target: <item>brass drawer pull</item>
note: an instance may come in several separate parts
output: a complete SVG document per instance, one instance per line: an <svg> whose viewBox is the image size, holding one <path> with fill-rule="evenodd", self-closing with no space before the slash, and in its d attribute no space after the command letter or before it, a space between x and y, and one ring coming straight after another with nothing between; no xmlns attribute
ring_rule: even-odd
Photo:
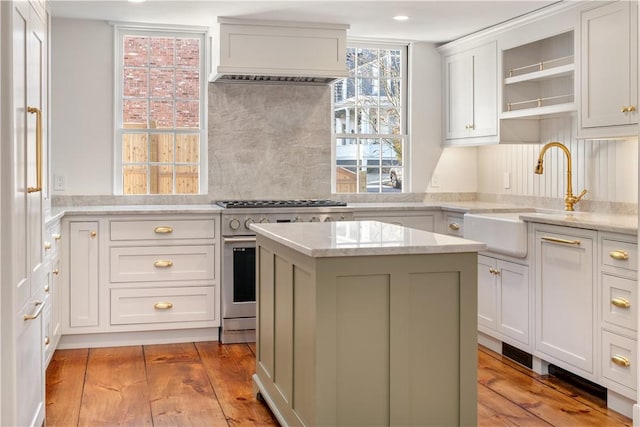
<svg viewBox="0 0 640 427"><path fill-rule="evenodd" d="M619 308L628 308L631 306L629 301L627 299L620 297L616 298L611 299L611 304Z"/></svg>
<svg viewBox="0 0 640 427"><path fill-rule="evenodd" d="M622 367L629 367L630 363L629 359L619 355L615 355L611 357L611 361L615 364Z"/></svg>
<svg viewBox="0 0 640 427"><path fill-rule="evenodd" d="M581 243L580 240L570 240L562 239L551 237L541 237L541 239L549 242L565 244L572 245L580 246Z"/></svg>
<svg viewBox="0 0 640 427"><path fill-rule="evenodd" d="M610 257L615 260L628 260L629 256L627 252L622 250L615 250L609 253Z"/></svg>
<svg viewBox="0 0 640 427"><path fill-rule="evenodd" d="M43 144L42 127L42 112L39 108L33 107L27 107L27 112L31 114L36 114L36 187L28 187L27 190L28 193L38 192L42 191L42 176L43 172L42 159Z"/></svg>
<svg viewBox="0 0 640 427"><path fill-rule="evenodd" d="M28 315L24 315L23 318L25 321L28 320L33 320L39 317L44 307L44 305L43 301L35 301L36 310L35 310L33 314Z"/></svg>
<svg viewBox="0 0 640 427"><path fill-rule="evenodd" d="M159 260L154 262L154 266L157 268L168 268L173 266L173 262L169 260Z"/></svg>
<svg viewBox="0 0 640 427"><path fill-rule="evenodd" d="M168 234L173 232L173 228L168 226L157 226L159 227L155 227L154 232L158 234Z"/></svg>
<svg viewBox="0 0 640 427"><path fill-rule="evenodd" d="M454 222L455 223L450 223L449 226L450 229L456 231L460 229L460 225Z"/></svg>
<svg viewBox="0 0 640 427"><path fill-rule="evenodd" d="M160 310L167 310L172 308L173 306L174 305L170 302L159 302L154 304L154 308Z"/></svg>

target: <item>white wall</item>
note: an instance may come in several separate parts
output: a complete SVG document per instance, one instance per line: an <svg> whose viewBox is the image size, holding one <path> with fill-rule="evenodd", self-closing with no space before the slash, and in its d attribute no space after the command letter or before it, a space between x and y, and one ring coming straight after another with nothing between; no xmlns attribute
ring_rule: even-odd
<svg viewBox="0 0 640 427"><path fill-rule="evenodd" d="M431 176L427 192L432 193L473 193L477 192L478 173L478 155L476 147L449 147L444 149L437 165Z"/></svg>
<svg viewBox="0 0 640 427"><path fill-rule="evenodd" d="M60 174L65 177L65 191L53 191L53 195L112 195L114 109L113 105L114 89L114 77L113 27L104 21L95 21L54 18L51 27L51 132L53 177Z"/></svg>
<svg viewBox="0 0 640 427"><path fill-rule="evenodd" d="M637 203L638 181L638 143L636 139L615 141L579 140L575 139L576 129L575 118L567 117L543 120L540 127L541 133L540 138L542 142L558 141L565 144L572 154L573 180L573 191L575 195L586 188L589 192L585 199L597 201ZM540 176L533 173L540 151L544 144L495 145L478 148L478 193L557 198L563 198L566 192L566 165L563 152L553 147L544 156L544 174ZM510 188L505 188L504 177L505 172L510 174Z"/></svg>
<svg viewBox="0 0 640 427"><path fill-rule="evenodd" d="M437 164L443 151L441 147L442 135L442 111L441 107L442 91L442 77L441 58L433 43L419 42L411 45L409 51L409 78L411 85L409 100L411 115L409 122L409 130L412 148L410 153L411 171L411 184L410 191L414 193L422 193L426 191L433 171Z"/></svg>

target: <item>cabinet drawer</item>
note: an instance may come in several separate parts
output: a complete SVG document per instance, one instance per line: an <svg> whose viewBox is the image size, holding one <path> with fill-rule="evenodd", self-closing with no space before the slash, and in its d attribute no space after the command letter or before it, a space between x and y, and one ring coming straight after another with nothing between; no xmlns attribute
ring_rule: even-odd
<svg viewBox="0 0 640 427"><path fill-rule="evenodd" d="M215 276L215 245L202 245L200 246L167 246L145 247L115 247L110 249L110 282L125 282L207 280L213 280Z"/></svg>
<svg viewBox="0 0 640 427"><path fill-rule="evenodd" d="M445 231L447 234L462 237L464 236L464 223L463 216L459 215L447 214L445 212Z"/></svg>
<svg viewBox="0 0 640 427"><path fill-rule="evenodd" d="M215 287L211 286L204 287L165 288L155 289L111 289L110 321L112 325L119 325L149 323L188 322L203 321L213 321L215 317L215 298L214 293Z"/></svg>
<svg viewBox="0 0 640 427"><path fill-rule="evenodd" d="M607 266L621 268L628 270L637 271L638 265L637 261L638 257L637 244L607 239L602 239L602 265Z"/></svg>
<svg viewBox="0 0 640 427"><path fill-rule="evenodd" d="M636 341L607 331L602 331L602 376L610 381L636 390L637 381L636 376L637 369L636 365L637 359Z"/></svg>
<svg viewBox="0 0 640 427"><path fill-rule="evenodd" d="M155 219L151 220L127 221L110 221L110 237L112 241L135 240L153 240L160 239L164 240L185 239L213 239L215 236L215 219L183 220L169 219L171 220Z"/></svg>
<svg viewBox="0 0 640 427"><path fill-rule="evenodd" d="M637 307L637 281L635 280L617 277L606 274L602 274L602 306L603 320L612 324L624 327L635 331L637 328L637 316L638 312Z"/></svg>

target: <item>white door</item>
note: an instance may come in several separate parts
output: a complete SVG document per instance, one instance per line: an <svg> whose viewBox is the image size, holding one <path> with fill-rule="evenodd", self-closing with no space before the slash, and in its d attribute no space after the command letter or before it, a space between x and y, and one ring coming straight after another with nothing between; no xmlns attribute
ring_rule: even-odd
<svg viewBox="0 0 640 427"><path fill-rule="evenodd" d="M498 331L505 336L512 338L525 345L529 345L529 322L530 318L529 307L529 290L528 267L514 263L498 260L496 265L496 269L498 273L499 287L497 326Z"/></svg>
<svg viewBox="0 0 640 427"><path fill-rule="evenodd" d="M492 331L496 330L497 323L496 316L497 310L496 306L497 296L497 282L495 272L496 261L492 258L480 255L478 257L478 313L478 325L480 330L493 336L487 328Z"/></svg>
<svg viewBox="0 0 640 427"><path fill-rule="evenodd" d="M473 118L472 113L473 104L472 93L473 89L472 86L473 78L472 73L473 67L471 54L465 52L447 57L445 61L445 106L446 139L465 138L471 136L469 127L472 123Z"/></svg>

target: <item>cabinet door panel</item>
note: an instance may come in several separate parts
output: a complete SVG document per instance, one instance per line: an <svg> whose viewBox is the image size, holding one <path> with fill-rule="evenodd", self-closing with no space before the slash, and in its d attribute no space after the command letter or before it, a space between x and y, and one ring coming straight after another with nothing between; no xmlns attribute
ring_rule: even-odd
<svg viewBox="0 0 640 427"><path fill-rule="evenodd" d="M70 267L69 276L70 320L69 324L71 327L98 326L98 239L96 234L98 229L98 222L87 221L89 222L70 222Z"/></svg>
<svg viewBox="0 0 640 427"><path fill-rule="evenodd" d="M473 57L473 136L488 136L497 134L497 61L496 46L494 42L475 50Z"/></svg>
<svg viewBox="0 0 640 427"><path fill-rule="evenodd" d="M496 314L497 310L496 306L497 296L497 282L496 277L492 272L495 268L495 260L491 258L479 255L478 258L478 324L482 330L482 326L490 328L495 330L497 325Z"/></svg>
<svg viewBox="0 0 640 427"><path fill-rule="evenodd" d="M529 300L528 267L498 260L497 265L500 283L499 292L497 330L503 334L527 345L529 344Z"/></svg>
<svg viewBox="0 0 640 427"><path fill-rule="evenodd" d="M558 234L539 230L536 234L536 312L536 350L544 353L566 364L580 369L589 374L594 374L593 357L594 306L593 273L593 238L583 236ZM546 240L547 238L580 242L574 245Z"/></svg>
<svg viewBox="0 0 640 427"><path fill-rule="evenodd" d="M462 138L470 136L468 127L473 121L472 110L473 103L472 94L472 83L473 79L472 74L472 56L466 53L452 56L446 59L445 64L446 81L445 86L446 93L445 97L446 109L446 139Z"/></svg>
<svg viewBox="0 0 640 427"><path fill-rule="evenodd" d="M630 84L632 80L631 69L632 63L630 57L632 38L630 24L630 2L622 1L584 12L581 19L582 58L581 63L582 82L581 111L582 127L586 128L637 123L637 111L633 113L625 113L621 111L622 107L632 105Z"/></svg>

